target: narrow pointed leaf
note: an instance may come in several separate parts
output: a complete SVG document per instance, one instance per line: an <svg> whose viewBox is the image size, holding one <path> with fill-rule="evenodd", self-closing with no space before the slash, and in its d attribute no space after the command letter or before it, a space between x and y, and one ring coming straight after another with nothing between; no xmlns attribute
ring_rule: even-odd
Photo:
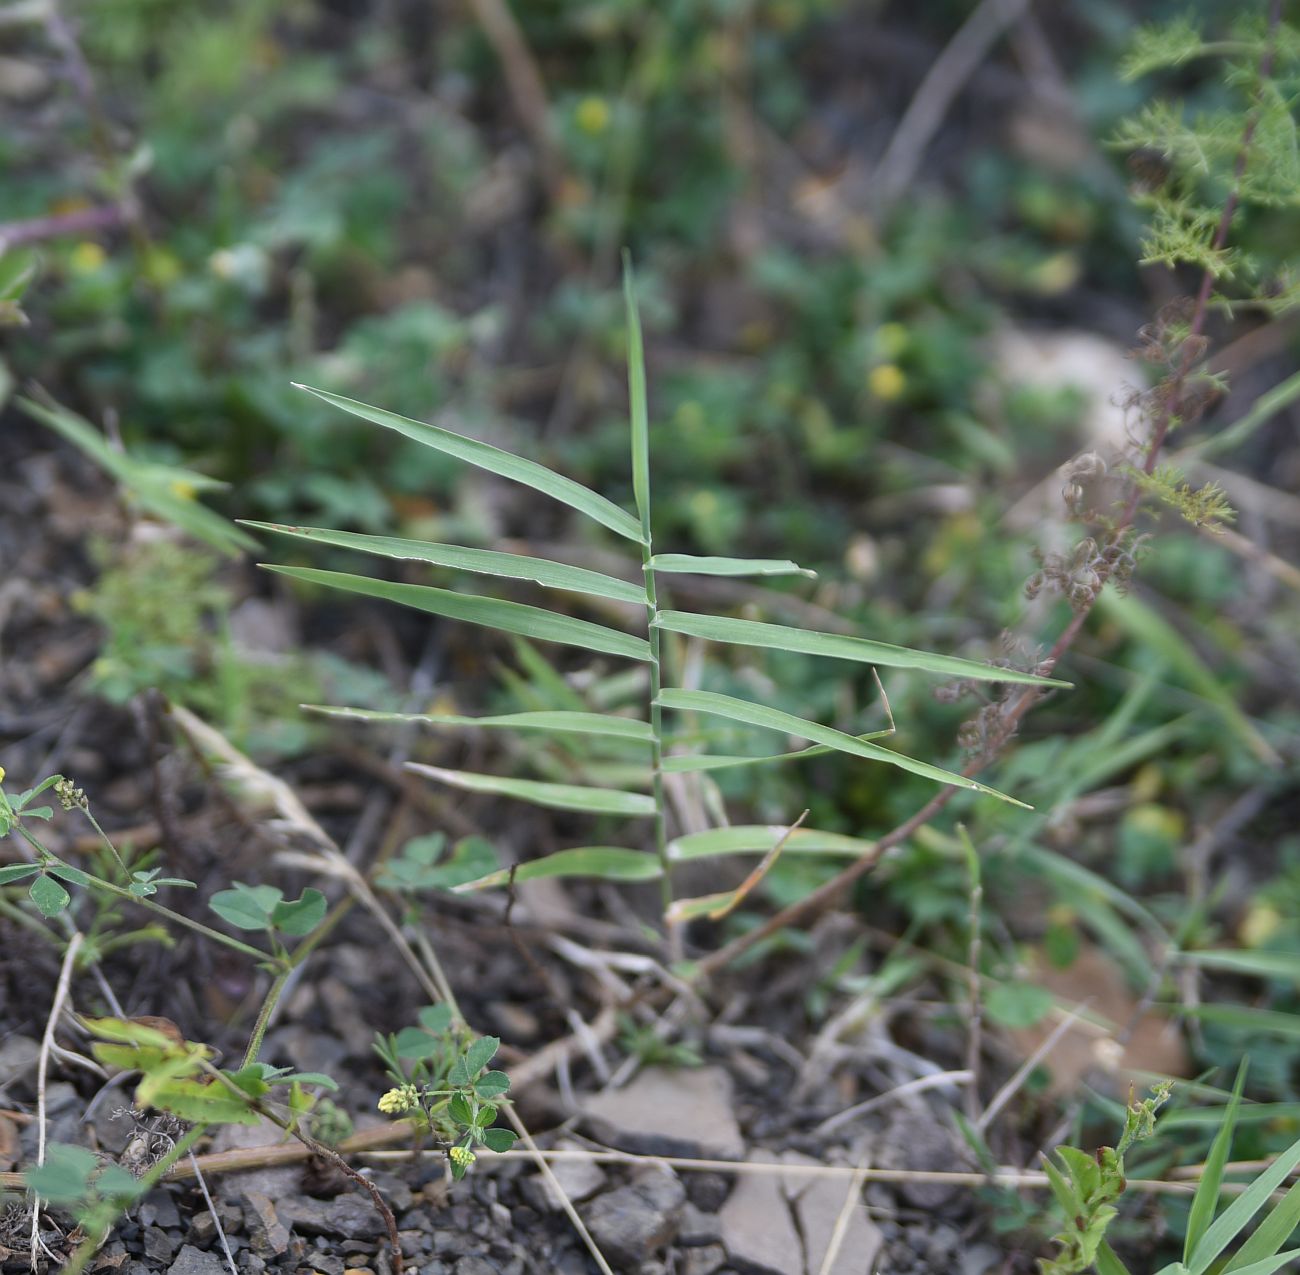
<svg viewBox="0 0 1300 1275"><path fill-rule="evenodd" d="M657 879L661 874L661 865L655 855L619 847L595 846L569 849L518 865L514 870L514 881L521 882L534 879L561 877L589 877L617 881L645 881ZM455 887L455 892L466 892L506 885L511 879L511 870L505 869Z"/></svg>
<svg viewBox="0 0 1300 1275"><path fill-rule="evenodd" d="M499 728L614 737L649 743L654 737L649 723L636 719L606 714L562 710L530 711L484 716L465 716L453 714L416 714L305 704L302 709L328 716L380 723L414 723L457 728Z"/></svg>
<svg viewBox="0 0 1300 1275"><path fill-rule="evenodd" d="M597 572L530 556L410 539L241 520L243 525L288 536L401 560L426 562L432 565L498 577L530 581L542 585L644 606L648 602L643 586Z"/></svg>
<svg viewBox="0 0 1300 1275"><path fill-rule="evenodd" d="M1232 1275L1272 1275L1300 1258L1300 1248L1294 1248L1279 1254L1239 1267L1230 1267Z"/></svg>
<svg viewBox="0 0 1300 1275"><path fill-rule="evenodd" d="M1271 1033L1291 1037L1300 1037L1300 1015L1284 1011L1257 1009L1250 1005L1225 1003L1196 1005L1179 1005L1171 1008L1182 1016L1195 1018L1203 1022L1216 1023L1238 1031Z"/></svg>
<svg viewBox="0 0 1300 1275"><path fill-rule="evenodd" d="M591 813L636 817L653 816L655 812L654 799L649 795L606 789L519 779L446 769L417 763L407 763L407 769L464 790L512 797L545 807Z"/></svg>
<svg viewBox="0 0 1300 1275"><path fill-rule="evenodd" d="M632 468L634 496L641 524L641 537L648 545L650 536L649 448L647 394L643 342L630 255L625 250L623 280L628 347L628 380L631 433Z"/></svg>
<svg viewBox="0 0 1300 1275"><path fill-rule="evenodd" d="M1229 949L1204 949L1197 951L1190 951L1179 953L1177 959L1205 967L1264 978L1280 979L1295 982L1300 981L1300 956L1280 951L1256 951Z"/></svg>
<svg viewBox="0 0 1300 1275"><path fill-rule="evenodd" d="M455 432L379 409L339 395L295 383L295 387L305 390L348 413L397 432L425 445L490 472L533 488L575 509L620 535L637 542L642 542L641 526L628 512L594 491L535 462Z"/></svg>
<svg viewBox="0 0 1300 1275"><path fill-rule="evenodd" d="M959 658L924 652L866 639L761 622L668 610L660 612L653 623L660 628L712 641L760 647L844 659L882 667L908 668L944 676L988 681L1069 687L1070 683Z"/></svg>
<svg viewBox="0 0 1300 1275"><path fill-rule="evenodd" d="M1255 1263L1274 1257L1300 1224L1300 1181L1293 1184L1283 1198L1272 1210L1223 1270L1223 1275L1231 1275L1249 1268Z"/></svg>
<svg viewBox="0 0 1300 1275"><path fill-rule="evenodd" d="M18 399L20 407L77 446L136 497L143 506L153 514L228 555L257 548L257 543L225 518L182 493L216 485L204 476L180 468L150 465L114 448L103 435L82 417L57 404L43 404L29 399Z"/></svg>
<svg viewBox="0 0 1300 1275"><path fill-rule="evenodd" d="M679 861L746 853L767 853L789 829L781 825L739 825L683 835L670 842L668 849L669 859ZM838 834L799 827L791 834L784 848L784 854L822 854L845 858L858 858L874 850L874 843Z"/></svg>
<svg viewBox="0 0 1300 1275"><path fill-rule="evenodd" d="M662 767L665 773L686 773L782 762L825 755L836 750L824 745L815 745L807 748L767 756L708 754L680 754L664 758ZM860 740L872 740L886 737L892 732L885 730L855 737Z"/></svg>
<svg viewBox="0 0 1300 1275"><path fill-rule="evenodd" d="M1096 1258L1096 1264L1098 1275L1132 1275L1127 1266L1121 1261L1107 1242L1103 1239L1100 1244Z"/></svg>
<svg viewBox="0 0 1300 1275"><path fill-rule="evenodd" d="M725 576L766 576L798 574L810 578L816 578L817 573L788 560L764 559L749 559L681 554L655 554L650 561L651 569L661 573Z"/></svg>
<svg viewBox="0 0 1300 1275"><path fill-rule="evenodd" d="M406 605L427 612L534 639L550 641L647 662L651 656L648 641L597 624L554 613L528 605L425 586L402 584L339 572L308 568L261 564L266 569L309 583L316 583Z"/></svg>
<svg viewBox="0 0 1300 1275"><path fill-rule="evenodd" d="M1196 693L1216 709L1226 727L1265 764L1277 767L1281 760L1274 748L1260 733L1239 706L1219 675L1209 668L1193 646L1154 608L1132 594L1121 595L1112 590L1103 590L1097 601L1102 615L1114 621L1132 637L1155 652L1180 674Z"/></svg>
<svg viewBox="0 0 1300 1275"><path fill-rule="evenodd" d="M792 714L732 697L711 692L665 689L657 699L662 706L685 711L699 711L801 737L844 753L892 765L937 782L980 792L1028 809L1032 807L997 790L955 773L864 741L840 731L804 720Z"/></svg>
<svg viewBox="0 0 1300 1275"><path fill-rule="evenodd" d="M1204 1169L1193 1198L1188 1217L1183 1254L1183 1262L1194 1266L1194 1253L1209 1228L1217 1207L1219 1192L1234 1135L1236 1114L1239 1107L1248 1065L1243 1060L1238 1069L1231 1097L1224 1112L1223 1121L1206 1158Z"/></svg>
<svg viewBox="0 0 1300 1275"><path fill-rule="evenodd" d="M1300 1139L1285 1150L1230 1203L1206 1231L1186 1262L1193 1275L1205 1275L1230 1241L1244 1229L1254 1215L1269 1202L1271 1195L1300 1164Z"/></svg>

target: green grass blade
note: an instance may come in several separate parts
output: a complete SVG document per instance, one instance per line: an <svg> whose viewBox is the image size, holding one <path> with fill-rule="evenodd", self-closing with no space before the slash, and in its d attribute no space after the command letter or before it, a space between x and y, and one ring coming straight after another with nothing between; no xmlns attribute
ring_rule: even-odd
<svg viewBox="0 0 1300 1275"><path fill-rule="evenodd" d="M597 572L530 556L403 538L240 520L244 526L393 559L424 562L432 565L497 577L529 581L545 586L645 606L647 601L644 586Z"/></svg>
<svg viewBox="0 0 1300 1275"><path fill-rule="evenodd" d="M22 409L75 445L116 480L151 513L223 553L233 556L245 550L257 550L257 542L242 532L230 521L182 493L207 487L223 486L204 476L179 468L147 464L113 448L102 434L83 418L56 404L45 404L21 398L16 401Z"/></svg>
<svg viewBox="0 0 1300 1275"><path fill-rule="evenodd" d="M786 825L736 825L681 836L669 843L669 859L679 862L711 857L748 853L766 854L790 830ZM786 841L783 854L820 854L843 858L856 859L873 850L875 843L839 834L800 827L794 830Z"/></svg>
<svg viewBox="0 0 1300 1275"><path fill-rule="evenodd" d="M635 284L630 254L625 249L623 281L628 345L628 382L631 430L632 468L634 496L640 520L641 539L648 544L650 540L650 501L648 411L643 339L635 293Z"/></svg>
<svg viewBox="0 0 1300 1275"><path fill-rule="evenodd" d="M1300 1248L1294 1248L1282 1253L1277 1254L1242 1267L1230 1267L1226 1269L1234 1275L1270 1275L1286 1267L1300 1257Z"/></svg>
<svg viewBox="0 0 1300 1275"><path fill-rule="evenodd" d="M661 705L681 711L705 712L732 720L797 736L850 755L895 766L931 780L983 793L1028 809L1026 804L997 790L955 773L864 741L846 733L808 721L776 709L712 692L665 689L657 699Z"/></svg>
<svg viewBox="0 0 1300 1275"><path fill-rule="evenodd" d="M1281 1011L1257 1009L1250 1005L1221 1004L1181 1005L1170 1007L1176 1012L1186 1017L1190 1017L1246 1032L1260 1032L1300 1038L1300 1015Z"/></svg>
<svg viewBox="0 0 1300 1275"><path fill-rule="evenodd" d="M1300 981L1300 957L1291 953L1272 951L1252 951L1229 949L1205 949L1197 951L1185 951L1177 955L1179 960L1212 969L1217 969L1269 979Z"/></svg>
<svg viewBox="0 0 1300 1275"><path fill-rule="evenodd" d="M835 750L825 745L816 745L807 748L771 755L678 754L664 758L662 768L667 773L688 773L783 762L826 755ZM872 740L886 737L892 732L885 730L855 737L861 740Z"/></svg>
<svg viewBox="0 0 1300 1275"><path fill-rule="evenodd" d="M1272 1194L1300 1163L1300 1140L1297 1140L1274 1160L1270 1166L1259 1174L1242 1193L1235 1198L1206 1231L1186 1262L1193 1275L1205 1275L1228 1244L1268 1202ZM1199 1186L1193 1207L1200 1195Z"/></svg>
<svg viewBox="0 0 1300 1275"><path fill-rule="evenodd" d="M348 413L397 432L422 444L488 471L542 492L580 512L618 534L639 543L643 543L641 527L636 519L624 509L588 488L539 464L496 447L442 428L385 411L336 394L295 383L295 387L305 390Z"/></svg>
<svg viewBox="0 0 1300 1275"><path fill-rule="evenodd" d="M1300 1124L1300 1102L1275 1103L1257 1102L1239 1108L1237 1119L1238 1126L1261 1123L1272 1123ZM1182 1129L1217 1129L1221 1118L1219 1110L1212 1108L1186 1108L1161 1115L1161 1131L1170 1132ZM1183 1086L1189 1092L1194 1092L1203 1087L1190 1084Z"/></svg>
<svg viewBox="0 0 1300 1275"><path fill-rule="evenodd" d="M587 877L626 882L655 880L661 876L661 866L656 855L619 847L596 846L569 849L518 865L514 870L514 881L522 882L534 879L564 877ZM510 869L503 869L476 880L453 887L455 892L468 892L507 885L511 879Z"/></svg>
<svg viewBox="0 0 1300 1275"><path fill-rule="evenodd" d="M1254 1264L1274 1257L1300 1224L1300 1182L1296 1182L1223 1269L1223 1275L1229 1275L1249 1268Z"/></svg>
<svg viewBox="0 0 1300 1275"><path fill-rule="evenodd" d="M682 554L655 554L650 561L651 568L657 572L666 573L723 576L766 576L799 574L809 578L816 578L817 573L788 560L766 559L750 559Z"/></svg>
<svg viewBox="0 0 1300 1275"><path fill-rule="evenodd" d="M480 793L506 796L549 808L597 814L637 817L653 816L655 811L654 799L648 795L607 789L520 779L453 770L416 763L407 763L407 769L459 789Z"/></svg>
<svg viewBox="0 0 1300 1275"><path fill-rule="evenodd" d="M649 724L635 719L605 714L561 710L525 711L499 715L469 716L450 714L412 714L320 705L304 704L300 708L327 716L379 723L416 723L439 727L466 728L502 728L514 730L539 730L548 732L613 737L648 743L654 738Z"/></svg>
<svg viewBox="0 0 1300 1275"><path fill-rule="evenodd" d="M1258 398L1242 418L1226 428L1219 430L1186 448L1182 454L1191 453L1202 459L1229 450L1243 442L1261 426L1300 396L1300 373L1298 371Z"/></svg>
<svg viewBox="0 0 1300 1275"><path fill-rule="evenodd" d="M1194 691L1215 709L1226 727L1261 760L1270 765L1277 765L1281 762L1274 749L1259 733L1215 674L1208 668L1194 648L1154 609L1132 594L1121 595L1112 590L1104 590L1097 601L1101 614L1114 621L1132 637L1156 653L1184 678Z"/></svg>
<svg viewBox="0 0 1300 1275"><path fill-rule="evenodd" d="M1239 1066L1231 1097L1225 1109L1223 1121L1207 1156L1203 1173L1194 1195L1188 1218L1182 1261L1190 1266L1195 1266L1194 1255L1211 1225L1217 1205L1224 1171L1234 1136L1236 1117L1247 1072L1247 1063L1244 1059Z"/></svg>
<svg viewBox="0 0 1300 1275"><path fill-rule="evenodd" d="M674 611L661 611L654 622L659 628L712 641L776 649L849 660L877 666L913 669L945 676L980 680L1070 687L1069 683L958 658L929 653L861 638L804 630L768 623Z"/></svg>
<svg viewBox="0 0 1300 1275"><path fill-rule="evenodd" d="M396 583L333 571L259 563L268 570L309 583L319 584L397 603L445 617L481 625L533 639L549 641L647 662L651 654L648 641L590 622L556 614L537 607L431 587Z"/></svg>
<svg viewBox="0 0 1300 1275"><path fill-rule="evenodd" d="M1165 942L1172 942L1171 937L1157 917L1123 890L1105 877L1060 853L1031 843L1019 851L1022 856L1067 892L1074 892L1085 897L1094 896L1108 903L1114 910L1142 923Z"/></svg>

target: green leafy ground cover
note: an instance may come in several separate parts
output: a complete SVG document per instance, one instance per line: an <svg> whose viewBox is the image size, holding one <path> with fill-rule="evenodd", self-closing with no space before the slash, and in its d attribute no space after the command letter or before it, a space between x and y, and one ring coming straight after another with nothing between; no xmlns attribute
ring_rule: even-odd
<svg viewBox="0 0 1300 1275"><path fill-rule="evenodd" d="M1287 373L1288 329L1261 356L1249 342L1289 293L1295 233L1281 94L1260 126L1280 157L1253 191L1267 202L1235 224L1232 260L1207 249L1204 218L1242 120L1217 61L1188 60L1166 71L1218 162L1171 191L1164 142L1178 123L1148 106L1152 83L1118 75L1136 24L1122 4L1071 5L1041 21L1070 108L1048 146L1033 143L1025 40L998 51L938 134L906 196L891 209L873 201L870 168L918 77L969 10L940 4L913 15L830 4L528 5L519 18L546 87L551 161L531 146L489 40L469 16L399 4L387 22L338 5L167 4L123 0L73 13L83 88L41 22L5 27L6 48L44 77L1 142L0 223L122 208L124 224L11 251L28 278L0 366L4 394L28 382L80 417L122 441L99 457L138 508L238 555L238 533L203 507L314 535L287 573L311 584L374 571L358 548L406 561L363 589L377 599L434 586L462 611L491 607L475 574L522 555L521 579L596 596L550 619L571 636L600 627L636 660L642 648L617 618L630 586L608 562L614 539L530 494L292 388L296 380L505 449L598 494L597 524L636 536L636 468L627 466L626 329L617 250L632 249L649 357L648 468L655 480L654 540L695 556L793 559L818 577L663 577L671 607L813 631L831 624L894 646L1032 668L1070 612L1047 588L1085 589L1093 560L1048 534L1085 476L1053 473L1090 443L1082 424L1089 389L1105 402L1123 386L1025 385L992 354L1004 327L1090 329L1126 346L1172 294L1168 277L1133 266L1141 254L1243 270L1257 301L1213 319L1232 391L1173 440L1174 451L1216 453L1240 520L1219 538L1154 512L1133 591L1103 596L1066 673L1076 688L1038 708L989 779L1035 811L960 796L950 807L981 854L983 1010L990 1030L1036 1028L1056 1012L1048 975L1096 949L1184 1025L1194 1085L1177 1088L1155 1137L1131 1148L1130 1177L1206 1159L1239 1057L1253 1060L1232 1158L1265 1159L1293 1143L1300 845L1293 827L1295 744L1294 446L1285 418L1252 411ZM119 702L156 687L265 760L310 758L336 739L292 710L301 701L397 714L404 690L312 638L274 667L240 653L222 624L237 600L259 592L314 618L342 605L320 590L289 595L231 565L166 544L110 547L77 604L104 636L85 690ZM697 690L667 693L762 703L764 721L698 717L701 751L734 762L895 728L888 747L954 771L983 746L992 702L967 684L943 691L880 660L889 721L871 673L774 642L728 652L695 642ZM930 779L816 749L786 765L709 769L706 803L744 818L726 836L752 853L772 844L746 831L810 816L762 881L700 946L715 948L815 887L928 799ZM850 900L859 917L919 959L900 988L948 1004L960 1039L971 934L971 878L949 817L900 845ZM645 687L610 663L586 677L556 648L469 639L446 629L451 672L425 716L468 717L616 713L644 700ZM513 743L510 783L572 794L626 783L644 743L574 732ZM999 1162L1050 1135L1088 1149L1113 1135L1121 1091L1043 1097L990 1152ZM472 886L501 870L479 840L437 848L414 839L389 865L391 890L422 909L429 889ZM885 973L853 948L806 995L809 1032ZM988 1213L1027 1261L1057 1226L1044 1207L996 1195ZM853 45L868 22L921 58L914 75L878 64L865 101ZM764 960L803 960L809 937L795 927L764 941ZM466 778L456 746L422 741L419 764ZM1129 186L1164 190L1146 246ZM663 848L685 862L719 850L686 831ZM411 663L424 628L383 610ZM1187 1207L1175 1198L1143 1204L1178 1236ZM1158 376L1172 337L1150 331L1137 344ZM643 864L606 857L610 876L644 880ZM484 806L483 830L510 842L506 816ZM49 445L10 401L5 425ZM726 637L680 619L662 626L683 637ZM41 872L46 914L68 893ZM827 734L792 738L790 722L811 719ZM1025 624L1026 580L1046 590ZM1028 520L1007 514L1041 488Z"/></svg>

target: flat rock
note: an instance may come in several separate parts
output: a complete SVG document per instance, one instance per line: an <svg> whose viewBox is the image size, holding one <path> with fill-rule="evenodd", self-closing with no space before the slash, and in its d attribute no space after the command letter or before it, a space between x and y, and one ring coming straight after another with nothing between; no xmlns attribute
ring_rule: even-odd
<svg viewBox="0 0 1300 1275"><path fill-rule="evenodd" d="M188 1244L183 1246L169 1269L169 1275L226 1275L224 1262L222 1256L215 1252L201 1250Z"/></svg>
<svg viewBox="0 0 1300 1275"><path fill-rule="evenodd" d="M301 1170L300 1166L267 1166L219 1176L213 1188L219 1198L236 1200L247 1191L258 1191L274 1200L281 1200L297 1193ZM279 1145L285 1140L285 1132L264 1118L258 1125L221 1125L213 1138L212 1151L222 1151Z"/></svg>
<svg viewBox="0 0 1300 1275"><path fill-rule="evenodd" d="M162 1265L168 1264L175 1258L179 1242L159 1226L146 1226L143 1232L143 1248L146 1257Z"/></svg>
<svg viewBox="0 0 1300 1275"><path fill-rule="evenodd" d="M454 1269L456 1275L499 1275L500 1268L496 1264L481 1256L471 1255L459 1259Z"/></svg>
<svg viewBox="0 0 1300 1275"><path fill-rule="evenodd" d="M836 1227L846 1199L846 1185L842 1180L791 1174L783 1179L785 1193L794 1208L799 1233L803 1238L805 1265L808 1275L820 1275ZM826 1275L861 1275L865 1271L873 1271L885 1238L869 1216L859 1188L851 1210L843 1237ZM792 1163L814 1165L820 1162L794 1152L781 1157Z"/></svg>
<svg viewBox="0 0 1300 1275"><path fill-rule="evenodd" d="M682 1252L678 1269L682 1275L714 1275L725 1263L727 1259L726 1251L721 1244L709 1244L686 1249Z"/></svg>
<svg viewBox="0 0 1300 1275"><path fill-rule="evenodd" d="M750 1275L805 1275L803 1248L778 1175L765 1173L740 1173L738 1183L719 1213L722 1239L734 1267Z"/></svg>
<svg viewBox="0 0 1300 1275"><path fill-rule="evenodd" d="M277 1207L279 1219L301 1235L323 1235L344 1240L370 1241L386 1233L385 1223L368 1199L355 1194L346 1194L329 1201L320 1201L311 1197L299 1196L282 1200Z"/></svg>
<svg viewBox="0 0 1300 1275"><path fill-rule="evenodd" d="M557 1159L551 1166L553 1174L570 1201L582 1202L594 1195L606 1185L607 1175L594 1160L574 1156L574 1158ZM523 1188L527 1201L540 1211L557 1211L563 1208L563 1202L547 1179L540 1174L524 1181ZM557 1144L557 1149L582 1150L578 1143L563 1141Z"/></svg>
<svg viewBox="0 0 1300 1275"><path fill-rule="evenodd" d="M688 1199L683 1208L678 1235L679 1244L687 1246L699 1246L713 1243L720 1239L720 1229L718 1217L714 1214L705 1212Z"/></svg>
<svg viewBox="0 0 1300 1275"><path fill-rule="evenodd" d="M583 1111L597 1136L611 1145L634 1153L671 1156L675 1155L734 1160L744 1156L744 1142L734 1114L732 1082L727 1072L717 1067L683 1068L649 1067L642 1070L627 1086L594 1094L583 1103Z"/></svg>
<svg viewBox="0 0 1300 1275"><path fill-rule="evenodd" d="M274 1204L268 1195L256 1190L246 1190L242 1197L245 1222L248 1229L250 1246L257 1255L265 1259L281 1255L289 1248L289 1230L279 1218Z"/></svg>
<svg viewBox="0 0 1300 1275"><path fill-rule="evenodd" d="M10 1096L25 1098L35 1093L27 1082L29 1076L34 1075L40 1055L40 1045L36 1039L11 1033L0 1040L0 1084Z"/></svg>
<svg viewBox="0 0 1300 1275"><path fill-rule="evenodd" d="M598 1246L610 1256L641 1271L653 1253L674 1239L685 1200L685 1188L670 1170L654 1169L640 1175L629 1185L617 1188L598 1197L582 1210L582 1215Z"/></svg>
<svg viewBox="0 0 1300 1275"><path fill-rule="evenodd" d="M973 1156L954 1130L942 1123L925 1107L903 1106L896 1109L877 1148L876 1161L883 1167L925 1171L965 1170L973 1166ZM966 1198L966 1192L959 1187L940 1182L906 1181L899 1184L898 1192L907 1203L917 1208L931 1210L942 1209Z"/></svg>

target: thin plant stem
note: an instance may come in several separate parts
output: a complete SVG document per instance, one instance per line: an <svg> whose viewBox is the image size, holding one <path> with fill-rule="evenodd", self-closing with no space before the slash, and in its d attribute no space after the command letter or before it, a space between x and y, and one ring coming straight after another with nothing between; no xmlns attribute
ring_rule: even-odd
<svg viewBox="0 0 1300 1275"><path fill-rule="evenodd" d="M131 893L128 889L93 874L85 873L90 884L133 903L255 959L260 963L272 959L270 954L216 930L151 900ZM44 860L67 866L19 823L16 829Z"/></svg>
<svg viewBox="0 0 1300 1275"><path fill-rule="evenodd" d="M661 869L661 903L666 914L673 900L666 831L666 798L662 766L663 750L663 711L659 701L662 681L661 648L661 633L654 623L658 613L655 573L650 563L652 552L649 529L645 525L645 542L643 546L643 556L651 657L649 682L652 774L652 789L655 806L654 824L656 849Z"/></svg>
<svg viewBox="0 0 1300 1275"><path fill-rule="evenodd" d="M271 984L260 1008L246 1047L241 1066L246 1067L257 1061L264 1038L273 1014L286 984L298 962L280 970Z"/></svg>
<svg viewBox="0 0 1300 1275"><path fill-rule="evenodd" d="M218 1212L194 1153L190 1151L189 1160L196 1181L213 1221L217 1237L223 1251L230 1275L240 1275Z"/></svg>
<svg viewBox="0 0 1300 1275"><path fill-rule="evenodd" d="M82 812L121 869L125 880L129 881L131 877L130 872L115 845L91 812L87 803L81 807Z"/></svg>
<svg viewBox="0 0 1300 1275"><path fill-rule="evenodd" d="M395 1217L378 1186L354 1168L338 1152L304 1132L297 1120L286 1119L263 1103L243 1091L224 1072L205 1062L202 1069L216 1082L222 1085L234 1096L245 1102L250 1109L299 1141L312 1154L327 1160L370 1195L372 1202L384 1221L392 1251L392 1263L394 1275L403 1275L404 1259Z"/></svg>
<svg viewBox="0 0 1300 1275"><path fill-rule="evenodd" d="M979 1082L982 1040L982 1005L979 969L982 943L981 916L983 889L979 855L964 826L959 825L959 831L967 857L970 887L968 931L968 1004L967 1067L971 1080L965 1091L967 1117L974 1123L980 1116Z"/></svg>
<svg viewBox="0 0 1300 1275"><path fill-rule="evenodd" d="M36 1165L43 1165L45 1160L47 1129L46 1108L48 1063L55 1044L54 1038L59 1018L68 996L75 961L83 936L78 932L73 935L66 948L39 1053L37 1084L37 1137L38 1141ZM30 1245L31 1270L37 1270L40 1242L40 1196L34 1192L32 1202Z"/></svg>

